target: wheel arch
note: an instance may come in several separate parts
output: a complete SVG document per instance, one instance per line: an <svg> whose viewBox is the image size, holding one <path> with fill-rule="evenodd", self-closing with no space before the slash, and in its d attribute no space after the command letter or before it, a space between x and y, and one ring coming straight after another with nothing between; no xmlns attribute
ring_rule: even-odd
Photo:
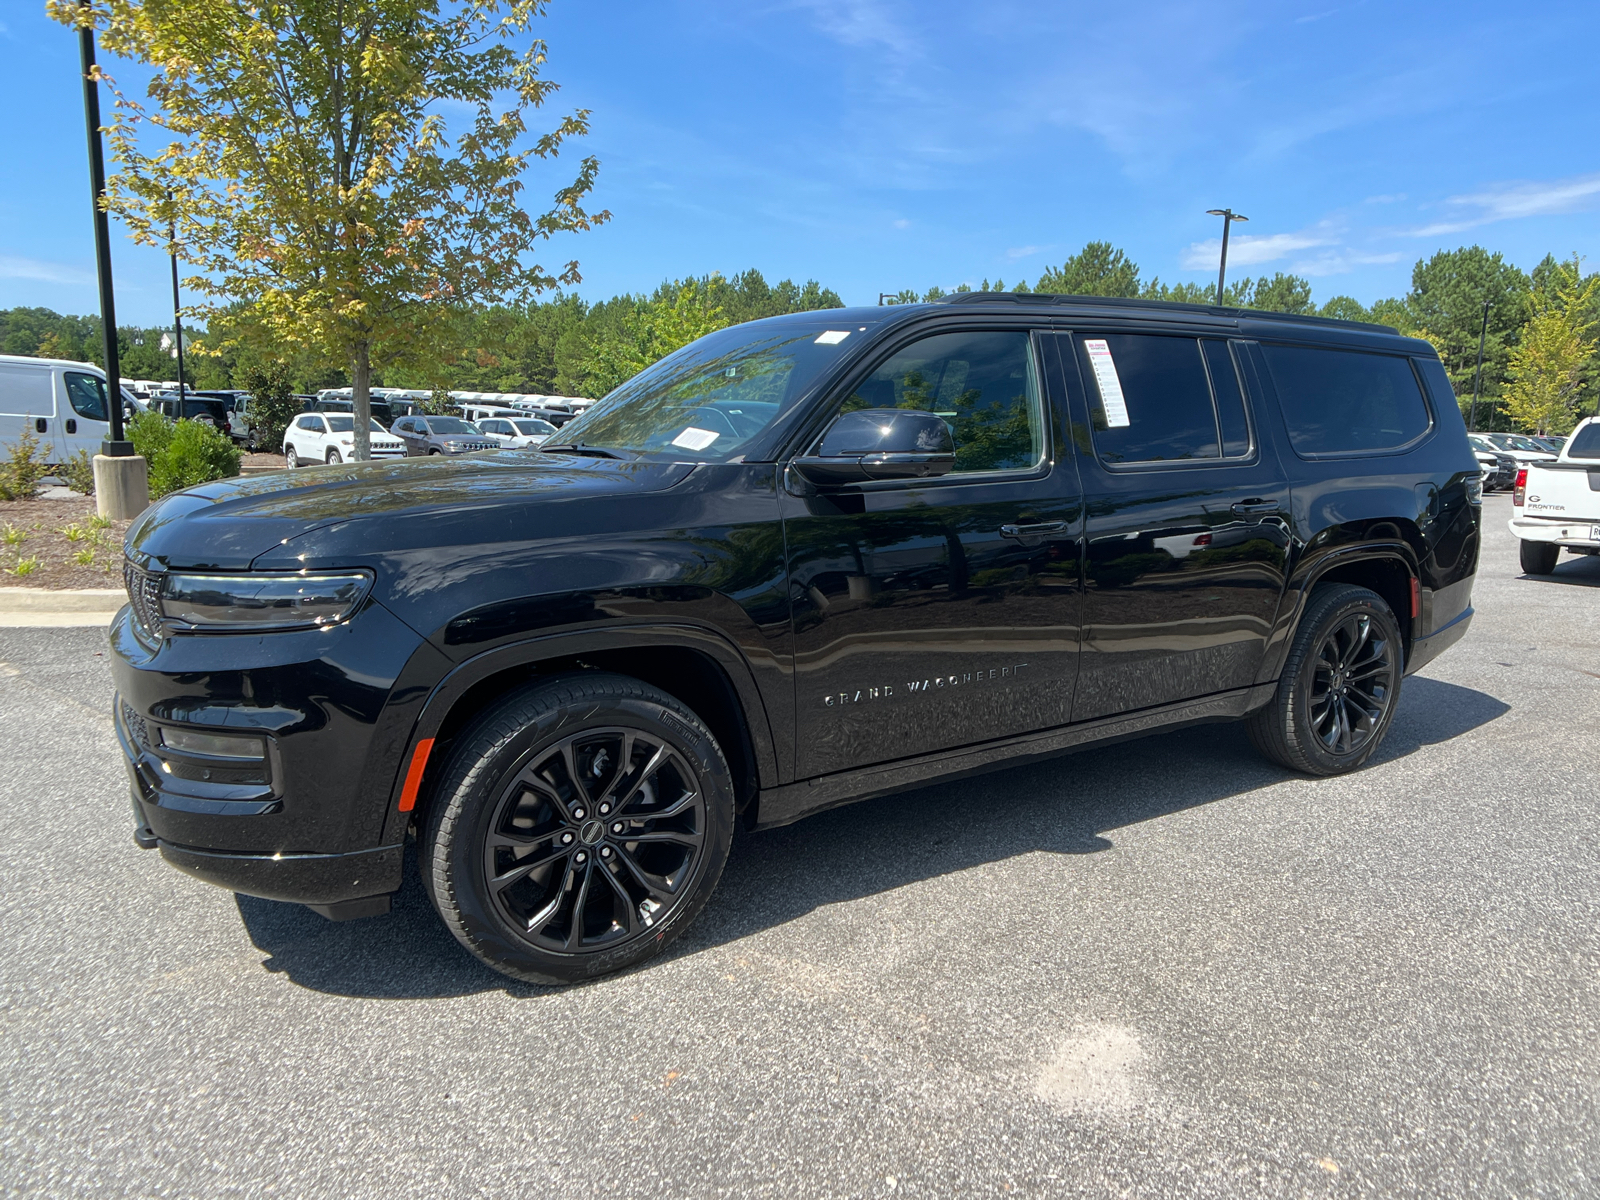
<svg viewBox="0 0 1600 1200"><path fill-rule="evenodd" d="M568 672L605 671L626 675L660 688L685 704L708 725L726 755L735 787L736 808L745 823L754 823L760 790L778 783L776 758L767 711L750 669L740 652L717 632L691 625L637 626L540 636L501 646L462 662L437 683L422 707L402 757L389 800L385 839L398 842L413 819L422 819L430 799L429 787L454 737L489 703L534 680ZM414 810L402 813L399 807L419 744L431 740L431 749L417 787Z"/></svg>
<svg viewBox="0 0 1600 1200"><path fill-rule="evenodd" d="M1268 682L1277 679L1315 587L1325 583L1346 583L1367 588L1385 599L1400 626L1405 657L1409 660L1416 632L1416 588L1421 578L1415 551L1402 536L1391 540L1370 542L1356 546L1346 546L1303 558L1289 585L1285 613L1273 635L1273 645L1257 682Z"/></svg>

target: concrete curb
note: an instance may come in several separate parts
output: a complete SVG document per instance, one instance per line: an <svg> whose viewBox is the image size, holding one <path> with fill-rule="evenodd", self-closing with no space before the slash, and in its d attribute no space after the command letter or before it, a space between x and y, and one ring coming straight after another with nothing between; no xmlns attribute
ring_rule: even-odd
<svg viewBox="0 0 1600 1200"><path fill-rule="evenodd" d="M41 627L106 626L126 601L126 593L121 589L85 589L57 590L34 588L0 587L0 628Z"/></svg>

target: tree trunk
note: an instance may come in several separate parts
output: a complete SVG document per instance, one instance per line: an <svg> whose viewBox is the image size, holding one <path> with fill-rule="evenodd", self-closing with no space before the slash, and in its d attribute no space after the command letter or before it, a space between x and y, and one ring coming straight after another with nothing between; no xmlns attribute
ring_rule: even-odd
<svg viewBox="0 0 1600 1200"><path fill-rule="evenodd" d="M353 354L352 373L352 383L354 418L353 427L354 440L352 457L357 461L369 461L371 457L370 448L370 425L371 413L370 390L371 373L369 342L362 341L357 343Z"/></svg>

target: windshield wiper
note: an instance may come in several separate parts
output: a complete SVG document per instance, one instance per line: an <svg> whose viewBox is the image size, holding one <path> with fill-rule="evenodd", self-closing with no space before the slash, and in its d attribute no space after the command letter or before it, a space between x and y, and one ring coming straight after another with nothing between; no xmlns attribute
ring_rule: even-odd
<svg viewBox="0 0 1600 1200"><path fill-rule="evenodd" d="M608 450L597 447L584 446L580 443L559 444L555 445L544 443L538 448L542 451L562 452L620 460L623 456Z"/></svg>

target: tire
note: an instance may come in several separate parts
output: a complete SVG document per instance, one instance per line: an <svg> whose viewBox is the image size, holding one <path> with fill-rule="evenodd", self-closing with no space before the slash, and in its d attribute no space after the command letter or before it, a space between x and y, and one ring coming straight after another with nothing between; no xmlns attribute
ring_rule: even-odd
<svg viewBox="0 0 1600 1200"><path fill-rule="evenodd" d="M1318 776L1343 774L1361 767L1379 747L1391 722L1400 693L1404 650L1398 623L1384 600L1371 590L1351 585L1327 584L1313 590L1271 702L1245 720L1251 741L1265 757L1291 770Z"/></svg>
<svg viewBox="0 0 1600 1200"><path fill-rule="evenodd" d="M1557 543L1537 542L1519 539L1519 558L1522 571L1530 575L1549 575L1554 571L1558 561L1561 547Z"/></svg>
<svg viewBox="0 0 1600 1200"><path fill-rule="evenodd" d="M330 448L327 454L326 461L329 465L342 463L342 457L338 448Z"/></svg>
<svg viewBox="0 0 1600 1200"><path fill-rule="evenodd" d="M442 451L436 448L431 448L428 452L428 456L442 455Z"/></svg>
<svg viewBox="0 0 1600 1200"><path fill-rule="evenodd" d="M713 735L693 712L664 692L627 676L586 672L537 682L500 700L460 734L435 785L419 839L421 873L430 898L445 924L465 947L494 970L532 984L571 984L632 967L659 952L692 922L716 887L728 855L734 823L733 789L727 764ZM519 858L539 860L527 869Z"/></svg>
<svg viewBox="0 0 1600 1200"><path fill-rule="evenodd" d="M290 469L294 469L301 466L301 462L293 445L291 444L285 447L286 466Z"/></svg>

